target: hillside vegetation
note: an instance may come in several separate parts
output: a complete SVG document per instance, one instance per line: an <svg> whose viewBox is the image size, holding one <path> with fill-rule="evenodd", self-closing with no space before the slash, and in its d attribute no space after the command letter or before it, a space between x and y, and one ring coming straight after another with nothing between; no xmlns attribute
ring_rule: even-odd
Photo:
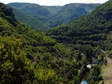
<svg viewBox="0 0 112 84"><path fill-rule="evenodd" d="M79 84L83 79L87 80L91 84L98 84L98 82L102 80L102 78L100 74L100 65L101 67L103 61L103 57L102 52L99 51L99 47L86 46L82 48L78 49L74 48L75 47L68 46L58 42L54 39L40 31L34 30L18 22L15 18L13 12L13 10L9 7L1 3L0 4L0 81L1 79L0 84ZM87 64L91 64L95 61L100 61L100 63L96 64L92 69L88 69L86 66ZM84 48L86 49L82 50L80 50ZM96 57L91 57L94 56Z"/></svg>
<svg viewBox="0 0 112 84"><path fill-rule="evenodd" d="M97 51L97 55L90 53L92 52L87 52L85 53L91 57L87 57L89 58L92 57L96 59L96 57L101 56L105 57L104 58L104 60L102 62L105 64L106 63L105 59L107 58L112 58L112 2L111 0L103 4L97 8L89 14L85 16L83 16L76 20L74 20L69 23L65 25L62 25L53 29L52 29L48 32L48 36L49 35L54 38L58 40L58 42L64 43L66 45L71 46L83 52L89 47L87 46L91 46L92 49L94 49L99 46L99 50ZM111 79L107 79L107 81L104 75L104 84L106 83L110 83L108 82L112 80ZM103 68L105 70L110 71L111 65L108 69L108 63L107 64L107 67ZM106 76L110 75L108 73L104 72ZM103 52L101 53L103 54L98 55L99 51ZM89 84L98 84L94 82L92 83ZM101 61L98 61L94 63L100 62L101 64ZM99 73L103 70L101 70L97 73ZM107 62L108 62L108 59L107 60ZM95 80L97 79L92 79ZM96 74L95 72L94 74ZM103 75L102 73L101 75ZM106 52L108 53L105 53Z"/></svg>
<svg viewBox="0 0 112 84"><path fill-rule="evenodd" d="M107 3L100 6L89 14L85 16L83 16L80 18L76 20L74 20L69 23L65 25L62 25L53 29L52 28L49 32L49 36L50 35L55 38L56 38L60 41L65 41L65 43L69 42L73 43L86 44L90 44L94 43L96 44L100 43L108 38L105 38L110 35L111 35L112 27L112 2L110 1L108 2Z"/></svg>
<svg viewBox="0 0 112 84"><path fill-rule="evenodd" d="M41 6L37 4L23 3L12 3L8 4L10 6L15 9L14 10L15 18L19 21L27 24L27 25L32 27L33 28L43 30L48 30L50 28L57 26L61 24L63 24L67 23L72 20L75 19L79 18L79 17L84 15L88 13L89 12L90 12L98 6L101 4L78 4L80 3L74 4L68 4L64 6Z"/></svg>
<svg viewBox="0 0 112 84"><path fill-rule="evenodd" d="M26 3L24 4L26 5L21 4L22 9L13 9L1 3L0 4L0 81L1 79L0 84L80 84L82 80L86 80L89 84L97 84L105 82L106 77L104 76L110 76L109 72L106 75L106 71L112 70L110 65L112 56L112 2L111 0L97 7L94 11L91 11L91 7L89 6L90 7L81 8L84 6L77 4L72 4L64 5L66 6L60 8L55 6L51 8L49 7L41 6L33 4L32 6ZM25 12L32 15L30 11L34 12L33 17L34 18L38 18L39 20L40 21L36 23L40 23L43 26L49 25L49 27L55 27L46 32L42 32L38 30L33 29L18 21L17 17L18 16L14 14L15 12L16 10L20 16L25 14ZM13 6L17 7L21 5L19 4L13 4ZM54 14L52 12L56 7L57 9ZM84 13L88 15L80 16L79 11L82 15ZM72 13L78 17L72 17L71 13ZM58 22L56 18L58 18L62 22L56 23ZM50 24L48 23L44 23L46 24L42 23L47 21L51 23ZM53 17L49 19L50 15L54 15ZM31 18L29 16L25 15L25 16L27 20L27 17ZM76 13L73 12L74 10L79 12ZM105 67L104 67L102 71L102 65L103 67L105 63ZM104 69L104 74L101 73ZM34 8L36 10L31 10ZM54 20L50 20L54 18L55 18ZM19 10L24 10L25 11L21 11ZM68 24L63 24L63 23L67 23ZM87 14L87 10L89 13ZM109 67L108 69L108 65L109 63ZM65 18L61 17L64 16ZM24 21L26 21L25 18ZM36 9L39 8L38 10ZM41 11L43 10L44 12ZM65 11L70 11L68 12ZM37 16L35 15L38 14ZM67 22L70 21L69 23ZM61 25L59 26L56 25Z"/></svg>

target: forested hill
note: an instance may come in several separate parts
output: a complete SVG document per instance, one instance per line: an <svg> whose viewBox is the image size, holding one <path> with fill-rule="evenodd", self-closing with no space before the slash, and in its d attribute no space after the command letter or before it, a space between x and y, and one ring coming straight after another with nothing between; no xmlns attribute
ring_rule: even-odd
<svg viewBox="0 0 112 84"><path fill-rule="evenodd" d="M56 38L61 41L66 43L67 42L77 43L86 44L93 43L97 44L104 40L106 40L107 35L112 31L112 1L108 1L108 2L102 5L97 8L92 12L89 14L78 19L73 21L66 25L62 25L51 30L49 33L52 37Z"/></svg>
<svg viewBox="0 0 112 84"><path fill-rule="evenodd" d="M99 64L94 66L91 70L86 67L86 65L91 63L93 62L92 58L90 54L85 52L89 51L95 54L95 53L98 48L92 49L90 48L92 47L87 47L84 51L84 52L77 50L76 50L72 47L66 46L62 43L59 43L55 40L41 32L34 30L18 22L15 18L13 12L13 10L9 7L1 3L0 4L0 81L1 79L0 84L48 84L78 84L84 79L89 80L87 81L91 84L97 84L100 80L101 82L100 69ZM95 58L95 60L102 61L101 57L100 55ZM97 80L94 79L98 78L97 79Z"/></svg>
<svg viewBox="0 0 112 84"><path fill-rule="evenodd" d="M0 4L0 8L1 6L0 10L1 14L0 12L0 17L2 17L6 19L12 23L16 23L15 15L13 13L13 9L9 7L4 5L1 3Z"/></svg>
<svg viewBox="0 0 112 84"><path fill-rule="evenodd" d="M89 82L89 84L95 84L95 81L101 79L99 78L103 76L105 77L103 77L105 81L103 82L99 82L102 84L104 83L105 84L110 81L111 79L108 80L108 78L112 77L107 73L106 72L110 70L111 66L108 63L108 58L111 59L112 57L112 0L109 0L109 1L96 8L96 9L87 15L85 16L83 16L76 20L74 20L69 23L65 25L62 25L53 29L52 29L47 33L51 36L56 39L60 42L65 44L66 45L73 46L75 50L76 49L79 50L85 53L86 53L87 58L91 58L91 57L96 60L98 56L99 57L104 61L98 61L98 60L93 62L93 65L95 62L95 64L99 63L98 64L103 62L104 64L108 64L106 65L102 65L105 66L107 67L102 67L100 64L99 68L93 70L97 71L96 70L98 71L90 74L95 76L93 77L88 77L93 80L94 81ZM105 76L104 75L103 71L105 71ZM99 72L99 74L101 75L97 76ZM98 81L96 84L99 84ZM107 61L105 60L106 58L107 60ZM87 77L89 76L85 76ZM88 80L87 78L86 80ZM107 82L105 82L106 80ZM99 50L96 50L97 49ZM95 50L97 51L94 51Z"/></svg>
<svg viewBox="0 0 112 84"><path fill-rule="evenodd" d="M48 23L46 22L45 24L45 21L47 21L47 19L49 16L50 15L51 15L49 11L45 8L40 6L40 5L35 4L23 3L10 3L12 4L7 4L10 5L12 7L15 15L15 18L22 23L24 23L29 26L33 28L40 29L41 27L41 30L45 29L45 31L48 26ZM43 23L44 22L44 25Z"/></svg>
<svg viewBox="0 0 112 84"><path fill-rule="evenodd" d="M41 6L37 4L23 3L11 3L7 5L12 6L10 7L14 8L14 11L16 19L21 22L25 23L30 26L36 29L46 30L53 27L58 26L58 25L68 23L68 22L81 16L86 14L94 9L101 4L83 4L79 3L75 4L68 4L64 6Z"/></svg>
<svg viewBox="0 0 112 84"><path fill-rule="evenodd" d="M72 4L67 4L61 7L63 8L53 16L51 17L49 21L51 22L50 26L53 27L58 26L62 24L65 24L71 21L80 17L81 16L85 15L90 12L94 10L96 7L100 5L101 4L91 4L77 3L70 3Z"/></svg>

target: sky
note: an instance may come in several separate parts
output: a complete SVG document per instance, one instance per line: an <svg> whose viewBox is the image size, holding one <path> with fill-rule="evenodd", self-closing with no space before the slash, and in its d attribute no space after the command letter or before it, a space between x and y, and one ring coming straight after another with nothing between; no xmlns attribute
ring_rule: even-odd
<svg viewBox="0 0 112 84"><path fill-rule="evenodd" d="M103 3L109 0L0 0L0 2L6 3L7 5L7 3L16 2L23 2L32 3L36 3L42 5L46 5L50 6L57 5L64 5L70 3Z"/></svg>

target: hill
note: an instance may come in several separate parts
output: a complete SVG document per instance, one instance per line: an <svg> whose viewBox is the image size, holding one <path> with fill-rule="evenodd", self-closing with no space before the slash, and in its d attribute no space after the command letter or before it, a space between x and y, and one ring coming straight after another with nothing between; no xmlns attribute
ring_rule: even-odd
<svg viewBox="0 0 112 84"><path fill-rule="evenodd" d="M101 59L103 59L103 63L106 64L104 68L103 66L102 70L100 69L98 73L94 73L94 75L100 73L100 76L104 76L104 83L110 83L112 79L109 77L111 77L107 71L112 70L109 68L111 68L110 64L108 62L111 62L112 56L112 2L111 0L103 4L87 15L80 18L76 20L74 20L69 23L65 25L62 25L53 29L50 30L48 34L59 41L60 42L65 44L66 45L72 46L77 49L84 52L87 48L88 47L92 46L92 49L99 48L99 49L96 54L98 54L95 56L94 56L95 54L92 54L91 51L88 51L88 54L86 52L86 55L88 55L91 57L93 57L98 58L96 57L101 56ZM92 80L97 80L97 77L93 77ZM101 63L101 61L98 61L94 63L96 64L97 63ZM98 55L99 53L99 51L103 53L99 55ZM94 82L90 82L90 84L95 84ZM102 75L101 72L101 71L104 71ZM106 60L107 58L107 61ZM100 67L101 69L101 66Z"/></svg>
<svg viewBox="0 0 112 84"><path fill-rule="evenodd" d="M50 34L54 37L60 39L60 41L66 42L79 43L85 44L93 42L94 43L100 43L101 41L107 39L105 38L108 33L111 32L112 20L112 13L111 15L112 11L112 2L110 1L108 2L107 3L100 6L95 10L91 12L91 13L76 20L71 21L71 22L66 25L63 25L59 27L57 27L50 31Z"/></svg>
<svg viewBox="0 0 112 84"><path fill-rule="evenodd" d="M79 3L75 4L70 4L63 6L41 6L37 4L23 3L9 3L11 4L7 4L15 9L15 16L18 21L25 23L30 26L36 29L46 30L53 27L58 26L58 25L68 23L68 22L81 16L86 14L91 11L99 5L100 4L77 4Z"/></svg>
<svg viewBox="0 0 112 84"><path fill-rule="evenodd" d="M71 3L73 4L68 4L63 6L59 12L56 13L58 14L56 14L52 17L51 17L49 21L51 22L51 27L59 26L59 25L68 23L69 22L80 17L81 16L85 15L93 10L98 6L101 4L90 4L76 3Z"/></svg>
<svg viewBox="0 0 112 84"><path fill-rule="evenodd" d="M74 49L74 47L72 47L62 44L64 43L59 43L54 39L48 36L44 33L30 28L20 23L16 20L14 16L13 9L1 3L0 4L0 81L1 79L0 84L38 84L36 83L43 84L79 84L83 79L87 79L90 84L98 84L98 83L101 79L100 72L100 68L101 64L96 64L91 70L86 67L87 64L91 64L93 61L93 57L90 55L94 55L98 58L95 58L95 60L102 61L100 54L99 52L98 56L97 56L96 51L100 49L96 48L95 48L91 46L86 47L83 51Z"/></svg>
<svg viewBox="0 0 112 84"><path fill-rule="evenodd" d="M45 8L40 6L40 5L35 4L23 3L10 3L12 4L7 4L10 5L12 8L13 6L15 17L16 19L21 22L27 24L27 25L36 29L39 29L44 30L42 29L46 30L48 25L48 23L47 22L45 23L50 15L51 15L49 11ZM44 25L43 23L44 22Z"/></svg>

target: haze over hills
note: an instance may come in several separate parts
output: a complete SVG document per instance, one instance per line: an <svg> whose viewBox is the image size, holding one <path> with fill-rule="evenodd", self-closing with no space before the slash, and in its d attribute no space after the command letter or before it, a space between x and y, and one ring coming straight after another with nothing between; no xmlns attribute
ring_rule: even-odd
<svg viewBox="0 0 112 84"><path fill-rule="evenodd" d="M16 19L20 21L21 22L25 23L30 26L34 28L39 29L46 30L52 27L58 26L58 25L67 23L72 20L84 15L96 8L99 4L79 4L81 3L73 4L68 4L64 6L41 6L36 4L24 3L9 3L11 4L7 4L15 9L15 11L14 11Z"/></svg>

